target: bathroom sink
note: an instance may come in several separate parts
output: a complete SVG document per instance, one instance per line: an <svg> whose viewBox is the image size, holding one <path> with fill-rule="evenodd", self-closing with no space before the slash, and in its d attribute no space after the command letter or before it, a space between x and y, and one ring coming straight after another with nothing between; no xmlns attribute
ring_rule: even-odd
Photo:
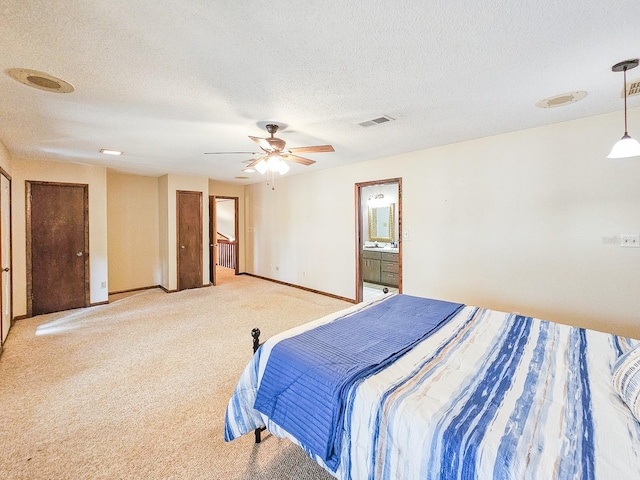
<svg viewBox="0 0 640 480"><path fill-rule="evenodd" d="M363 249L369 251L376 251L380 252L397 253L399 251L397 247L393 247L387 246L383 247L367 246L363 246Z"/></svg>

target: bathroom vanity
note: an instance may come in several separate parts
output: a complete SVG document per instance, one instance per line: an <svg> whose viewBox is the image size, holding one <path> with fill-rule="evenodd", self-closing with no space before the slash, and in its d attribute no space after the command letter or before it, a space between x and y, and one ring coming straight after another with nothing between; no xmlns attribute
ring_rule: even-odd
<svg viewBox="0 0 640 480"><path fill-rule="evenodd" d="M379 284L395 287L398 287L399 281L398 248L377 248L364 248L362 252L362 281Z"/></svg>

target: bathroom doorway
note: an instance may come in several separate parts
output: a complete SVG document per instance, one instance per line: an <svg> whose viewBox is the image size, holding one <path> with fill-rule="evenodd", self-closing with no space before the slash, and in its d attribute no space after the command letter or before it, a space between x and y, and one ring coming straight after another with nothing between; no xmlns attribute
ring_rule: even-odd
<svg viewBox="0 0 640 480"><path fill-rule="evenodd" d="M402 178L394 178L369 182L355 183L356 194L356 302L359 303L390 292L402 292L402 244L401 240L402 224Z"/></svg>

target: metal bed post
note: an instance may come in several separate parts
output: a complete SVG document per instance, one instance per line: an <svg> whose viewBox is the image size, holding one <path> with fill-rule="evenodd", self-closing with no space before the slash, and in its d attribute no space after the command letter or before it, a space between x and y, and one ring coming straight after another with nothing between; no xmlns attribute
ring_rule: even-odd
<svg viewBox="0 0 640 480"><path fill-rule="evenodd" d="M257 351L260 346L259 336L261 332L260 332L259 328L255 328L251 331L251 335L253 339L253 354ZM255 429L254 431L255 437L255 443L261 443L261 432L267 428L263 426Z"/></svg>

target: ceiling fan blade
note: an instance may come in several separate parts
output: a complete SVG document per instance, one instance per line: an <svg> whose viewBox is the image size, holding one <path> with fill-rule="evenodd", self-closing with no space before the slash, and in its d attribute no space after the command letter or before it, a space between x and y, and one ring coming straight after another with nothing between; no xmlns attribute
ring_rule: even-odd
<svg viewBox="0 0 640 480"><path fill-rule="evenodd" d="M268 152L273 151L273 148L266 139L258 137L249 136L249 138L258 144L263 150L268 151Z"/></svg>
<svg viewBox="0 0 640 480"><path fill-rule="evenodd" d="M293 153L312 153L331 152L335 152L334 148L330 145L323 145L319 146L315 146L299 147L287 149Z"/></svg>
<svg viewBox="0 0 640 480"><path fill-rule="evenodd" d="M233 154L245 154L249 155L250 154L252 155L261 154L261 152L204 152L204 154L222 155Z"/></svg>
<svg viewBox="0 0 640 480"><path fill-rule="evenodd" d="M261 160L265 160L266 161L268 157L266 156L262 156L264 157L260 157L254 160L244 168L250 168L255 167L255 165L259 163Z"/></svg>
<svg viewBox="0 0 640 480"><path fill-rule="evenodd" d="M313 160L312 160L302 157L295 155L287 155L285 156L283 155L284 158L291 161L308 166L314 163L317 163Z"/></svg>

